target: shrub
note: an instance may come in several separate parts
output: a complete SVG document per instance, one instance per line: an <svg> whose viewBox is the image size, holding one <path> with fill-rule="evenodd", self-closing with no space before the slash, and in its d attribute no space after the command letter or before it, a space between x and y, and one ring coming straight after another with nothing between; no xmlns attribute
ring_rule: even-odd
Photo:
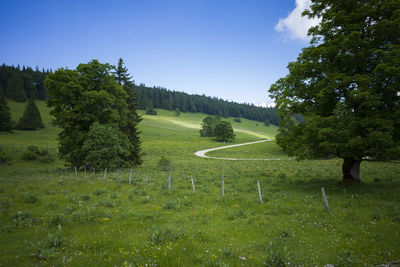
<svg viewBox="0 0 400 267"><path fill-rule="evenodd" d="M32 145L27 147L27 151L24 152L22 156L22 159L25 160L39 160L42 162L46 163L53 162L54 160L54 158L49 154L48 149L39 150L37 146Z"/></svg>
<svg viewBox="0 0 400 267"><path fill-rule="evenodd" d="M29 225L31 224L33 219L32 220L32 215L30 212L24 211L18 211L17 213L12 216L12 220L16 227L19 228L24 226Z"/></svg>
<svg viewBox="0 0 400 267"><path fill-rule="evenodd" d="M10 159L8 155L3 151L2 150L0 145L0 165L9 161Z"/></svg>
<svg viewBox="0 0 400 267"><path fill-rule="evenodd" d="M25 193L23 197L25 202L29 204L33 204L37 202L38 200L38 198L34 195L29 193Z"/></svg>
<svg viewBox="0 0 400 267"><path fill-rule="evenodd" d="M169 159L168 160L165 156L161 156L160 160L158 161L158 165L162 170L167 171L169 170L170 164L171 163Z"/></svg>
<svg viewBox="0 0 400 267"><path fill-rule="evenodd" d="M241 123L241 119L240 118L236 118L235 117L234 122Z"/></svg>
<svg viewBox="0 0 400 267"><path fill-rule="evenodd" d="M165 227L161 227L153 225L154 226L150 229L149 234L148 241L154 245L156 245L171 241L174 241L180 238L180 234L178 233L174 233L169 229Z"/></svg>

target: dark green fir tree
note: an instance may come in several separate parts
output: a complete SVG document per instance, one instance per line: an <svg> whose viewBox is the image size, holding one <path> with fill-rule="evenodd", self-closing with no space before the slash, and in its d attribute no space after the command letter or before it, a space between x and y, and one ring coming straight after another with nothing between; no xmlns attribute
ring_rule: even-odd
<svg viewBox="0 0 400 267"><path fill-rule="evenodd" d="M23 130L34 130L39 129L44 127L39 110L33 100L34 99L30 99L27 104L26 108L21 119L16 127L16 129Z"/></svg>
<svg viewBox="0 0 400 267"><path fill-rule="evenodd" d="M137 126L142 119L137 112L137 104L136 97L133 91L134 85L134 81L132 81L132 77L129 76L127 68L124 65L122 58L120 58L117 66L115 74L117 82L123 87L127 94L126 102L128 106L127 121L123 131L127 136L132 146L132 148L130 152L127 160L132 163L136 165L140 165L143 161L141 157L142 156L141 149L141 145L140 132Z"/></svg>
<svg viewBox="0 0 400 267"><path fill-rule="evenodd" d="M0 84L0 131L3 132L12 132L13 123L11 119L11 114L5 98L2 92L3 92L2 86Z"/></svg>

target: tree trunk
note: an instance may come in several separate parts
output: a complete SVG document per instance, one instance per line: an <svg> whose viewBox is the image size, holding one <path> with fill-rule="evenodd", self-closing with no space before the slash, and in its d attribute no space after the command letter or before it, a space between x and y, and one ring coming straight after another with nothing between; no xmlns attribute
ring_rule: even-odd
<svg viewBox="0 0 400 267"><path fill-rule="evenodd" d="M347 181L361 183L360 174L360 168L361 160L356 160L352 158L344 158L344 161L342 166L343 180L341 181L345 182Z"/></svg>

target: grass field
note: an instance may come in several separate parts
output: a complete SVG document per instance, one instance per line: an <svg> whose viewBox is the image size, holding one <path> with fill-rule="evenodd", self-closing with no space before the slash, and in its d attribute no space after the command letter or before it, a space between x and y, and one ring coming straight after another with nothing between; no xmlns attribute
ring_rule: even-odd
<svg viewBox="0 0 400 267"><path fill-rule="evenodd" d="M306 161L286 160L276 161L226 161L199 158L193 155L194 151L225 145L199 136L200 121L207 115L183 113L177 118L172 111L157 110L158 116L145 116L141 123L144 157L144 165L133 169L132 185L128 184L130 169L120 170L120 182L116 178L116 170L109 170L105 180L103 171L88 170L86 174L81 169L76 176L72 169L66 170L61 160L50 163L24 161L20 158L28 145L35 144L43 148L48 146L55 156L57 149L57 128L50 125L51 118L44 104L38 103L47 128L33 132L0 133L0 145L11 158L10 165L0 165L0 266L62 265L73 266L182 266L253 266L287 264L309 266L323 266L328 263L340 266L371 266L400 259L400 164L388 162L363 162L361 168L362 185L344 186L337 185L341 178L341 159ZM209 152L210 156L253 158L286 158L273 141L259 144ZM240 124L230 119L237 135L234 144L273 138L278 128L243 119ZM156 164L162 155L172 160L169 172L161 171ZM9 102L15 121L22 113L24 104ZM325 188L332 213L326 211L321 194L321 187ZM256 180L260 180L263 203L259 203ZM221 179L224 175L226 196L222 197ZM171 175L172 189L168 190L168 175ZM194 178L195 188L193 192L190 176ZM145 183L148 175L150 184Z"/></svg>

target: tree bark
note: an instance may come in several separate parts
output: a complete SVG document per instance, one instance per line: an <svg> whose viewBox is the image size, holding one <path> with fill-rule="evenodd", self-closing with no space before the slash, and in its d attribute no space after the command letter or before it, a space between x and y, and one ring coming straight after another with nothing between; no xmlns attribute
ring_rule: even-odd
<svg viewBox="0 0 400 267"><path fill-rule="evenodd" d="M343 182L347 181L361 183L360 174L360 168L361 160L356 160L352 158L344 158L344 161L342 167L343 178Z"/></svg>

